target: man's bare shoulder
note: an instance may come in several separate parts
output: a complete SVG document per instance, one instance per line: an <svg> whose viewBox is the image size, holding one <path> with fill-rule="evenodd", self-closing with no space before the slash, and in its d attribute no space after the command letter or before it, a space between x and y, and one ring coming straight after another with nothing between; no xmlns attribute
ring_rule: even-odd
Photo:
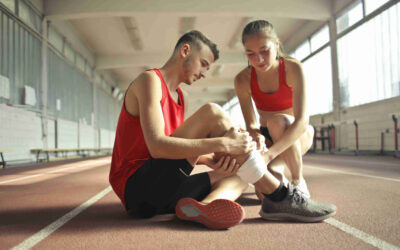
<svg viewBox="0 0 400 250"><path fill-rule="evenodd" d="M153 71L145 71L141 73L130 83L130 84L127 90L128 95L129 94L140 93L147 90L151 89L155 87L160 86L160 81L155 72Z"/></svg>
<svg viewBox="0 0 400 250"><path fill-rule="evenodd" d="M161 99L161 95L162 96L160 79L159 79L154 71L146 71L141 73L138 77L133 80L126 91L125 104L127 110L131 115L135 116L139 116L139 109L140 105L146 105L147 101Z"/></svg>

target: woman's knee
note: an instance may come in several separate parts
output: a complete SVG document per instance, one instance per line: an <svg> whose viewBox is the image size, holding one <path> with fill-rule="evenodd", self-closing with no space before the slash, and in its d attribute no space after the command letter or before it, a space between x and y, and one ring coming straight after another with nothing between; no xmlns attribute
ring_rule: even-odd
<svg viewBox="0 0 400 250"><path fill-rule="evenodd" d="M304 137L305 137L302 143L302 153L305 154L311 147L313 143L314 134L314 130L312 126L310 125L308 125L305 134L304 132Z"/></svg>
<svg viewBox="0 0 400 250"><path fill-rule="evenodd" d="M267 127L271 136L274 140L274 141L278 138L288 129L292 122L287 116L283 115L277 115L267 121Z"/></svg>

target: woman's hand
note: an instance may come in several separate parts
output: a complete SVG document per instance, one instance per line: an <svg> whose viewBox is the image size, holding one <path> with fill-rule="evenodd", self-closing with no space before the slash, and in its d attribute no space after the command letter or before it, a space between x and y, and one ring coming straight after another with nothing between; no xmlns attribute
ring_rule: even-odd
<svg viewBox="0 0 400 250"><path fill-rule="evenodd" d="M258 129L251 129L250 131L249 129L249 134L257 144L257 150L260 150L261 153L264 153L268 151L267 146L266 148L265 137L260 133L262 132Z"/></svg>

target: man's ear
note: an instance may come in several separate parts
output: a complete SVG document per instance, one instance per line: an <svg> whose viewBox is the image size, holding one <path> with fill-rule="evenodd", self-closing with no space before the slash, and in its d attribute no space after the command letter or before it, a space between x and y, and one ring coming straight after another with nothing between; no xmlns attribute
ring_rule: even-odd
<svg viewBox="0 0 400 250"><path fill-rule="evenodd" d="M180 56L183 58L187 58L185 57L189 56L190 52L191 52L191 48L190 44L183 44L180 49Z"/></svg>

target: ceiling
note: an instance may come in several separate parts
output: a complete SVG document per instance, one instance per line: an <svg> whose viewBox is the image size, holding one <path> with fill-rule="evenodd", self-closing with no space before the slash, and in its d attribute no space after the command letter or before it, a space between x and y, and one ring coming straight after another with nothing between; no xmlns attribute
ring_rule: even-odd
<svg viewBox="0 0 400 250"><path fill-rule="evenodd" d="M233 85L233 78L247 63L240 41L240 33L247 22L257 19L266 19L273 24L284 46L288 44L294 44L293 40L302 28L307 26L319 27L328 21L332 12L332 8L337 8L337 1L331 0L249 0L245 1L223 0L129 0L45 0L44 5L45 16L53 23L68 22L82 40L95 56L95 69L100 72L107 72L114 76L116 87L124 91L132 80L145 69L162 66L171 54L176 42L182 33L194 29L201 31L217 44L220 51L220 58L211 68L206 78L198 81L192 86L182 86L189 94L189 114L206 102L226 103L235 95ZM342 0L342 5L351 0Z"/></svg>

